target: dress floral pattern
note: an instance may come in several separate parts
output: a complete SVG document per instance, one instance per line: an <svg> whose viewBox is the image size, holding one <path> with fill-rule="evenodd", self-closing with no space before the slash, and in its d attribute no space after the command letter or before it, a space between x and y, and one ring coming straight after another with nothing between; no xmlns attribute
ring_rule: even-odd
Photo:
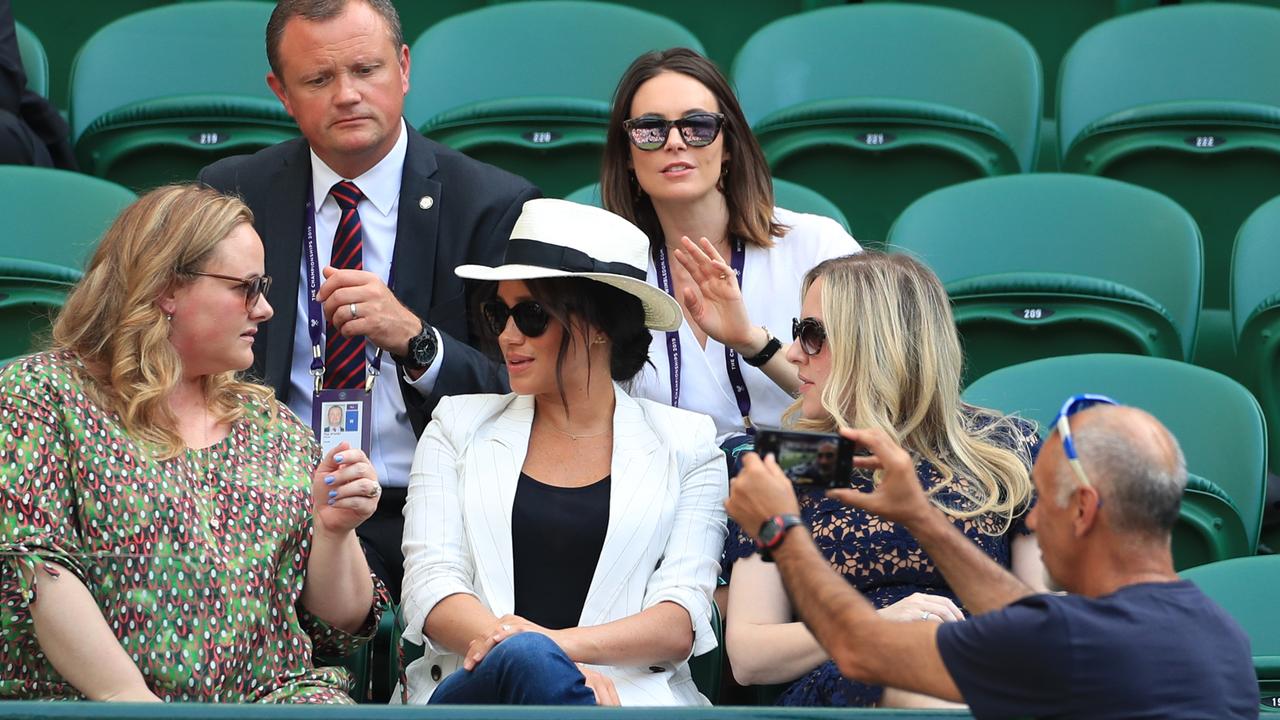
<svg viewBox="0 0 1280 720"><path fill-rule="evenodd" d="M246 398L246 416L234 423L227 438L209 448L162 462L129 438L115 414L103 410L84 394L80 362L68 353L45 353L18 360L0 373L0 698L78 698L82 695L55 671L37 644L28 604L50 578L40 567L51 560L78 577L96 599L104 617L156 696L175 701L350 703L345 669L312 667L312 654L344 655L371 637L386 601L385 588L375 579L375 599L366 626L352 636L310 615L300 603L312 537L311 472L321 456L309 429L281 404L275 419L261 402Z"/></svg>
<svg viewBox="0 0 1280 720"><path fill-rule="evenodd" d="M945 596L962 605L924 550L902 526L826 497L823 490L804 488L797 491L802 517L812 533L814 543L831 566L878 608L886 607L916 592ZM844 678L830 659L787 686L777 700L778 705L807 706L868 707L878 704L884 689ZM989 514L969 519L952 519L956 526L998 563L1009 568L1012 538L1030 533L1024 524L1027 507L1011 521ZM934 501L957 510L972 509L972 479L958 475L941 488L942 478L932 465L921 461L915 469L926 492L935 490ZM992 433L991 442L1015 450L1030 466L1040 443L1034 425L1016 418L1007 431L1002 429ZM725 561L726 566L755 552L754 542L731 521ZM855 470L852 488L869 492L874 488L871 473ZM989 417L978 421L980 425L990 421Z"/></svg>

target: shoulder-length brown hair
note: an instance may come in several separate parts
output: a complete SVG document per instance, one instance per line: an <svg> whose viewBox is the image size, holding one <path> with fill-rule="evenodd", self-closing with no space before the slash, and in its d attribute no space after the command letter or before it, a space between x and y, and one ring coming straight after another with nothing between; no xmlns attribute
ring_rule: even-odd
<svg viewBox="0 0 1280 720"><path fill-rule="evenodd" d="M638 186L630 166L630 143L622 124L629 116L633 99L639 87L648 80L664 72L677 72L697 80L713 94L725 119L722 131L727 153L719 187L725 198L729 217L728 234L753 245L771 248L774 237L781 237L790 228L775 222L772 182L766 161L727 80L712 61L691 49L679 47L644 54L637 58L623 75L615 92L601 170L601 196L604 207L641 228L655 247L664 241L657 216L649 197L637 192Z"/></svg>
<svg viewBox="0 0 1280 720"><path fill-rule="evenodd" d="M191 272L203 269L220 243L236 226L254 221L251 211L240 200L197 185L175 185L152 190L124 210L107 230L89 262L83 278L71 292L53 327L53 349L74 352L87 368L86 388L96 403L118 414L129 436L156 449L162 459L178 456L187 447L177 431L177 419L168 407L168 398L182 378L182 362L169 339L169 323L157 301L169 289L197 279ZM239 380L233 371L205 377L205 395L218 420L230 422L243 416L243 398L253 397L275 411L269 388Z"/></svg>

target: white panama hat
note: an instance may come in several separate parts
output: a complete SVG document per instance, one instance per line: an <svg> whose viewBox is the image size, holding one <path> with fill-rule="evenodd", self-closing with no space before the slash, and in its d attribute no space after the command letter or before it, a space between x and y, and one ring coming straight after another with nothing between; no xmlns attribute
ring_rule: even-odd
<svg viewBox="0 0 1280 720"><path fill-rule="evenodd" d="M455 268L455 274L461 278L488 281L517 280L562 277L583 277L610 285L636 297L643 303L646 328L673 332L679 328L683 319L681 308L674 298L646 281L650 241L641 230L623 218L600 208L556 199L535 199L523 203L522 212L513 227L502 266L465 265Z"/></svg>

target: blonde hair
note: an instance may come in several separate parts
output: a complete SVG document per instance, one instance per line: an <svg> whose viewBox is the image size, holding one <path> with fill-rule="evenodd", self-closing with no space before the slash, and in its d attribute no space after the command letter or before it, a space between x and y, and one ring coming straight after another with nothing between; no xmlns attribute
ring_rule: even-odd
<svg viewBox="0 0 1280 720"><path fill-rule="evenodd" d="M832 432L838 427L879 428L895 438L914 458L932 463L943 480L931 490L931 496L948 487L965 498L970 507L952 508L934 499L935 504L953 517L971 518L990 513L1005 519L1000 531L1029 504L1033 488L1029 475L1029 441L1008 417L994 411L967 405L959 399L963 356L945 290L932 271L910 256L865 252L828 260L811 269L804 278L802 296L821 277L821 305L832 366L820 399L828 416L820 420L802 419L799 400L789 407L784 418L796 427ZM1024 446L1014 451L994 443L993 435L1005 436ZM973 479L971 483L953 483L957 474Z"/></svg>
<svg viewBox="0 0 1280 720"><path fill-rule="evenodd" d="M140 198L119 215L98 244L82 279L70 294L52 329L53 349L74 352L86 366L85 385L95 403L118 414L129 436L154 446L160 458L173 458L187 449L167 400L182 378L182 362L168 338L169 324L157 302L169 289L191 282L224 238L239 225L253 222L252 212L241 201L193 184L159 187ZM218 420L231 423L243 416L243 398L256 398L274 412L271 389L239 380L234 371L204 377L205 396Z"/></svg>

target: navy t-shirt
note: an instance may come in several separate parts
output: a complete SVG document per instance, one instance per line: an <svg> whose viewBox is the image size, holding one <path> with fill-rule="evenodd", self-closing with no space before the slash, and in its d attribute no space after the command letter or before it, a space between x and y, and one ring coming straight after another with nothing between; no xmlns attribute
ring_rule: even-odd
<svg viewBox="0 0 1280 720"><path fill-rule="evenodd" d="M1133 584L1104 597L1036 595L966 621L941 625L937 638L941 658L976 718L1124 718L1199 719L1258 718L1259 694L1247 636L1234 620L1189 581Z"/></svg>

